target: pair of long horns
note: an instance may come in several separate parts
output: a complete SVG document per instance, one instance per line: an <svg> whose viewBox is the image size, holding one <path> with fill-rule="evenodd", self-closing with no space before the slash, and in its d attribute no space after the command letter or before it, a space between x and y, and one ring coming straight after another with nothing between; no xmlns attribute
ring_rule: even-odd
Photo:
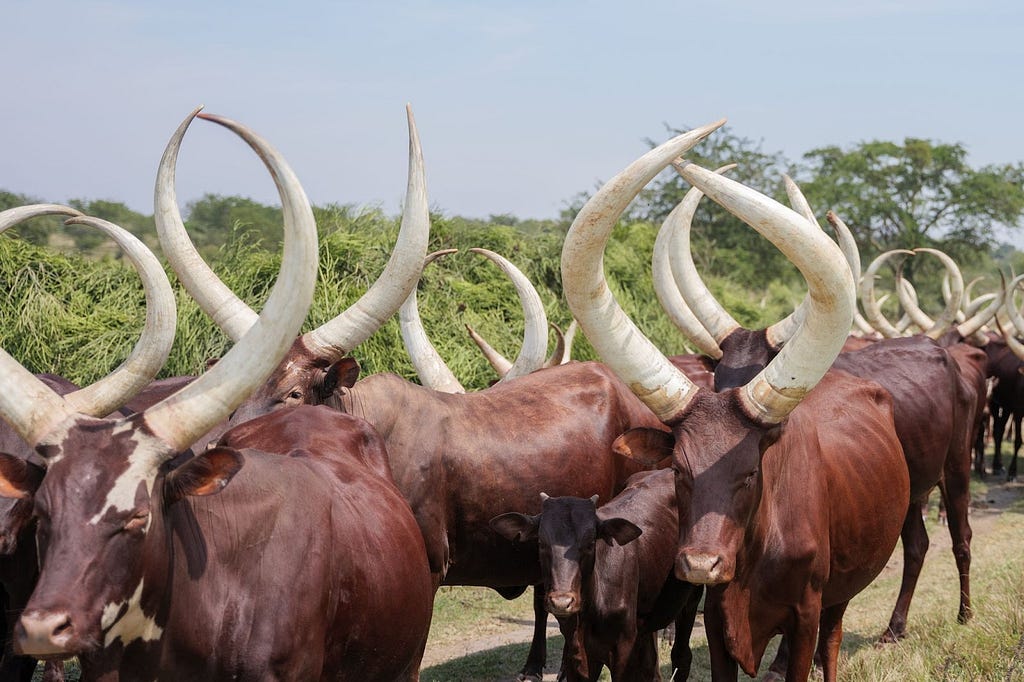
<svg viewBox="0 0 1024 682"><path fill-rule="evenodd" d="M0 213L0 233L24 221L41 216L69 216L65 221L65 225L84 225L100 230L117 244L140 276L146 300L146 317L142 333L127 359L107 376L91 385L65 395L63 399L71 410L96 417L103 416L117 409L130 400L156 376L168 358L174 339L176 324L176 307L173 290L159 261L149 249L133 235L115 224L93 217L84 216L80 211L66 206L51 204L40 204L8 209ZM27 413L17 417L34 437L48 428L49 419L44 410L36 409L36 404L30 401L24 406Z"/></svg>
<svg viewBox="0 0 1024 682"><path fill-rule="evenodd" d="M411 107L407 107L409 138L408 180L401 227L389 261L375 282L354 304L331 320L302 336L306 348L329 361L339 360L368 338L394 314L414 289L420 277L429 238L430 219L422 150ZM174 167L178 152L178 144L171 144L158 172L155 219L160 243L172 267L189 293L225 334L236 341L252 327L257 314L222 282L199 255L186 231L178 209L174 185Z"/></svg>
<svg viewBox="0 0 1024 682"><path fill-rule="evenodd" d="M820 229L813 229L802 215L741 184L690 163L683 163L678 169L689 182L773 242L799 268L809 286L805 317L794 335L767 367L738 391L740 400L748 414L767 423L777 423L786 417L828 369L841 348L853 318L855 299L853 277L841 251ZM665 423L679 419L699 389L644 336L614 300L603 274L603 252L611 231L627 205L654 176L725 122L721 121L683 134L653 149L605 184L581 209L567 235L562 254L562 280L569 307L600 356Z"/></svg>
<svg viewBox="0 0 1024 682"><path fill-rule="evenodd" d="M221 117L201 115L206 119L227 127L245 140L261 158L273 177L281 199L285 232L284 253L279 275L262 313L249 330L215 366L194 382L139 415L112 422L116 425L143 421L156 439L145 447L147 454L158 462L186 449L200 436L226 417L259 385L264 382L291 346L311 304L316 277L317 249L316 229L311 207L296 177L282 157L267 143L244 126ZM33 445L47 442L48 436L60 437L62 423L70 423L79 417L77 405L57 395L4 352L0 352L0 413L27 442ZM198 113L198 108L176 130L161 163L173 169L173 158L189 125ZM157 196L167 189L157 184Z"/></svg>
<svg viewBox="0 0 1024 682"><path fill-rule="evenodd" d="M547 324L546 315L539 294L526 276L511 262L495 252L481 248L470 248L470 252L478 253L497 265L512 280L524 312L524 338L523 345L515 363L509 363L501 377L500 381L507 381L540 369L543 365L547 346ZM435 390L450 393L465 393L464 388L430 341L423 327L418 308L415 286L399 310L400 328L404 344L422 384ZM458 250L448 249L430 254L424 259L423 268L439 257L449 255Z"/></svg>

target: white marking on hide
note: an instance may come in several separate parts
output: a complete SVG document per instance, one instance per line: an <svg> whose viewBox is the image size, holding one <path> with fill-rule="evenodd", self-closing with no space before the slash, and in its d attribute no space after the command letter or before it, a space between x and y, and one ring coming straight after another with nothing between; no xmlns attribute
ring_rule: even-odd
<svg viewBox="0 0 1024 682"><path fill-rule="evenodd" d="M118 478L108 493L103 507L89 520L94 526L112 508L121 512L134 510L136 493L140 482L145 482L148 496L152 496L152 490L161 459L157 456L161 447L165 447L159 439L136 432L132 435L136 446L128 458L129 466ZM111 436L115 437L124 431L133 429L126 423L116 428Z"/></svg>
<svg viewBox="0 0 1024 682"><path fill-rule="evenodd" d="M119 638L125 647L135 640L150 641L158 640L162 635L163 631L161 627L157 625L154 619L144 614L140 605L143 588L143 583L141 580L135 592L127 601L109 603L104 607L101 619L101 628L106 631L104 638L104 646L109 647ZM118 615L126 604L128 609L118 620Z"/></svg>

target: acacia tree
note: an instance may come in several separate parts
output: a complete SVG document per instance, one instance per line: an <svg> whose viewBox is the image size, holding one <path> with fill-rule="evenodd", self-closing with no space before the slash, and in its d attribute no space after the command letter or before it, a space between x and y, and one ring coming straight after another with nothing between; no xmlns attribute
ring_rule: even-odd
<svg viewBox="0 0 1024 682"><path fill-rule="evenodd" d="M908 137L901 145L883 141L864 142L847 151L833 145L805 153L801 185L814 206L834 209L852 229L863 252L870 254L893 248L938 247L967 261L980 251L988 251L996 244L996 227L1019 228L1024 210L1024 166L1020 163L974 169L967 164L967 150L961 144L945 144Z"/></svg>

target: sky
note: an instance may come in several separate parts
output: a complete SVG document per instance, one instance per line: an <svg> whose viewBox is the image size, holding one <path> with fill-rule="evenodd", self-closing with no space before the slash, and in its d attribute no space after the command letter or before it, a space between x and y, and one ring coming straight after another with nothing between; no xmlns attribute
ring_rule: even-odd
<svg viewBox="0 0 1024 682"><path fill-rule="evenodd" d="M667 140L667 127L689 128L727 117L730 130L794 161L815 147L915 137L965 145L972 165L1024 161L1024 2L928 0L653 2L555 0L407 2L158 2L5 0L1 9L0 188L53 202L77 198L122 201L138 212L152 213L153 184L160 155L175 126L196 106L243 122L269 140L289 160L314 204L372 205L397 214L405 191L408 142L404 106L411 103L421 135L431 206L447 214L477 217L509 213L522 218L556 218L572 198L609 178L647 150L646 139ZM181 205L208 193L240 195L278 204L272 183L254 155L231 132L198 120L185 138L177 171Z"/></svg>

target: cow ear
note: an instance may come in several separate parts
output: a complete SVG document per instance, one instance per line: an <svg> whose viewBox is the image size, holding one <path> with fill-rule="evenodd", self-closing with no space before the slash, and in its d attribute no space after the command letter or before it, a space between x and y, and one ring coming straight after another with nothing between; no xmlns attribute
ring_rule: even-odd
<svg viewBox="0 0 1024 682"><path fill-rule="evenodd" d="M329 366L326 372L326 376L324 382L324 390L326 394L333 393L336 388L351 388L358 378L360 370L358 362L353 357L345 357Z"/></svg>
<svg viewBox="0 0 1024 682"><path fill-rule="evenodd" d="M614 441L612 448L615 453L633 460L647 467L656 467L664 460L672 456L675 442L673 433L647 427L629 429Z"/></svg>
<svg viewBox="0 0 1024 682"><path fill-rule="evenodd" d="M188 496L204 496L214 494L222 490L242 467L244 459L240 451L229 447L219 446L208 450L188 460L168 474L165 483L165 499L167 504L171 504Z"/></svg>
<svg viewBox="0 0 1024 682"><path fill-rule="evenodd" d="M642 530L637 526L628 520L621 518L616 517L603 520L599 523L598 534L607 544L612 545L614 540L618 545L624 545L636 539L642 534Z"/></svg>
<svg viewBox="0 0 1024 682"><path fill-rule="evenodd" d="M43 468L24 459L7 453L0 453L0 497L15 499L28 499L32 497L42 481L45 472Z"/></svg>
<svg viewBox="0 0 1024 682"><path fill-rule="evenodd" d="M509 540L522 542L531 539L537 535L539 517L526 515L514 512L510 512L494 517L490 522L490 527L499 534Z"/></svg>

